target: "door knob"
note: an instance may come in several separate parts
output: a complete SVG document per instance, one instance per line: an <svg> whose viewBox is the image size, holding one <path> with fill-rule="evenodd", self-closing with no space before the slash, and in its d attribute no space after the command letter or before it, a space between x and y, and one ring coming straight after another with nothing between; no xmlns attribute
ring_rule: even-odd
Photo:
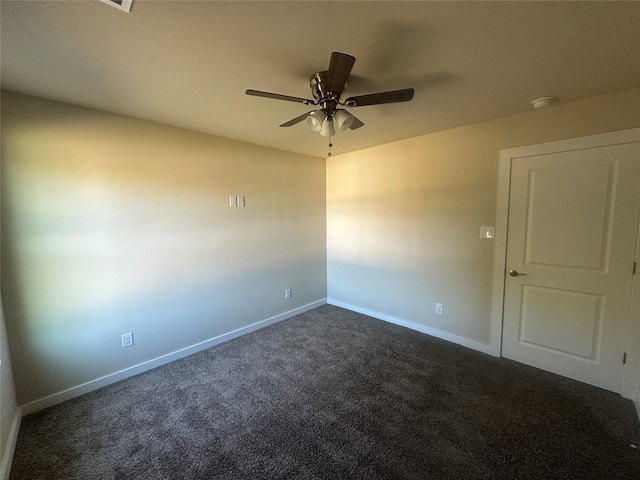
<svg viewBox="0 0 640 480"><path fill-rule="evenodd" d="M515 277L520 276L524 276L527 274L520 273L516 270L510 270L509 273L510 276Z"/></svg>

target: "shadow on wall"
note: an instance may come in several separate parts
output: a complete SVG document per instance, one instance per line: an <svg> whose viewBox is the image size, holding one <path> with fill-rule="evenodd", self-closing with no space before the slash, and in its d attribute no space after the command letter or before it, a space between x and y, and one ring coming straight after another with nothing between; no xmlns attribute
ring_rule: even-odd
<svg viewBox="0 0 640 480"><path fill-rule="evenodd" d="M437 262L444 259L434 254L431 261L427 260L424 266L416 265L412 268L396 268L368 263L355 263L328 259L327 274L331 281L328 291L328 298L369 311L411 322L484 344L490 344L489 334L480 322L474 320L480 318L479 312L489 312L491 307L490 300L478 287L485 279L480 269L469 272L444 268ZM456 285L459 290L466 292L462 298L448 288L448 285ZM435 313L435 303L444 303L444 314L440 315Z"/></svg>
<svg viewBox="0 0 640 480"><path fill-rule="evenodd" d="M19 96L18 108L3 95L2 154L2 279L7 325L16 356L14 364L20 401L24 403L205 340L326 296L325 246L324 161L74 107ZM120 334L133 330L136 348L121 350ZM228 199L230 194L247 196L246 208L230 208ZM282 292L296 284L294 298L285 305Z"/></svg>
<svg viewBox="0 0 640 480"><path fill-rule="evenodd" d="M481 222L493 222L496 195L495 176L474 157L446 156L434 149L430 151L411 147L411 141L396 145L391 145L330 159L328 164L327 221L327 257L328 297L341 302L420 324L485 344L490 343L488 323L491 311L491 288L494 242L479 238ZM445 304L445 315L435 315L435 302Z"/></svg>
<svg viewBox="0 0 640 480"><path fill-rule="evenodd" d="M29 358L28 363L24 363L16 380L17 389L25 398L42 398L46 393L59 391L61 385L70 387L94 380L100 372L114 372L230 332L237 328L270 317L261 313L251 315L239 305L249 302L265 306L274 296L282 297L279 287L263 288L257 296L255 286L247 283L245 277L231 276L224 282L213 282L195 287L168 288L132 298L117 299L106 304L56 315L47 314L37 315L32 314L15 318L12 333L12 347L20 353L21 358ZM272 275L269 270L251 272L251 281L258 285L268 285ZM120 334L133 331L134 347L122 349ZM272 315L280 313L273 308Z"/></svg>

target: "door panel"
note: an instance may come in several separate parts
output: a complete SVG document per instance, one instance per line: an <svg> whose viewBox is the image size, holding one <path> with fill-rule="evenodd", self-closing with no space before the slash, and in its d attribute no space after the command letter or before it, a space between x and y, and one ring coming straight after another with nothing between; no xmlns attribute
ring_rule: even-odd
<svg viewBox="0 0 640 480"><path fill-rule="evenodd" d="M585 359L595 360L595 354L599 339L603 296L555 289L532 286L523 286L523 304L520 327L520 342L545 348L557 352L575 356ZM563 319L562 323L556 320Z"/></svg>
<svg viewBox="0 0 640 480"><path fill-rule="evenodd" d="M619 391L622 377L622 361L631 294L632 270L640 204L640 144L633 143L512 159L507 256L507 270L518 271L506 276L503 330L503 356L610 390Z"/></svg>
<svg viewBox="0 0 640 480"><path fill-rule="evenodd" d="M531 168L530 172L529 185L526 245L525 246L525 264L534 263L544 265L602 270L605 265L611 208L613 182L616 176L616 163L608 165L591 165L580 167L569 164L560 166ZM574 193L585 192L589 195Z"/></svg>

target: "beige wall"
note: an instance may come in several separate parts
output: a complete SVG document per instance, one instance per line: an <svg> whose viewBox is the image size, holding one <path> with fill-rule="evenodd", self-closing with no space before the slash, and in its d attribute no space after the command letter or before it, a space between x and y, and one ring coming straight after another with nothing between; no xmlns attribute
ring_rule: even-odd
<svg viewBox="0 0 640 480"><path fill-rule="evenodd" d="M21 413L17 401L9 348L9 346L5 323L4 312L0 298L0 479L8 477L8 472L11 464L14 448L14 444L20 420ZM0 253L3 244L0 240ZM0 273L2 270L2 266L0 261Z"/></svg>
<svg viewBox="0 0 640 480"><path fill-rule="evenodd" d="M639 420L640 418L640 271L637 271L634 277L630 312L631 318L635 318L636 322L630 322L629 338L627 340L626 349L629 361L625 370L623 385L623 394L632 398L635 404ZM640 242L636 247L636 258L637 268L640 268Z"/></svg>
<svg viewBox="0 0 640 480"><path fill-rule="evenodd" d="M490 345L492 277L494 240L479 239L480 227L495 225L499 149L539 143L640 126L640 89L632 89L532 111L510 117L418 137L330 158L327 162L327 252L328 296L331 301L421 325L480 344ZM436 302L444 303L444 315L436 315L433 308Z"/></svg>
<svg viewBox="0 0 640 480"><path fill-rule="evenodd" d="M345 304L413 322L481 344L489 344L494 241L479 239L479 227L495 223L499 149L640 126L640 88L606 95L333 157L326 162L326 212L325 207L325 161L90 110L2 92L2 161L3 293L19 402L27 403L324 298L329 297ZM247 208L229 208L228 195L246 195ZM120 334L133 330L135 347L121 349ZM445 315L434 314L434 302L445 303ZM292 287L295 298L285 302L282 290Z"/></svg>
<svg viewBox="0 0 640 480"><path fill-rule="evenodd" d="M2 271L3 297L19 403L24 404L326 298L325 161L95 111L2 92ZM246 208L229 208L229 195L245 195ZM133 331L135 347L122 349L120 335ZM284 300L284 288L293 288L293 299Z"/></svg>

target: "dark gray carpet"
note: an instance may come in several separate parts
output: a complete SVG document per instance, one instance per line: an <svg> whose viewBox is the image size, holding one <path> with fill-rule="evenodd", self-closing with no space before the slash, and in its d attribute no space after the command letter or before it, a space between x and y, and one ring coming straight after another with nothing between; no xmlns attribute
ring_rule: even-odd
<svg viewBox="0 0 640 480"><path fill-rule="evenodd" d="M640 429L632 403L614 394L503 359L494 358L422 334L328 305L24 418L19 437L10 479L228 479L370 479L640 479L640 451L630 446L640 441Z"/></svg>

